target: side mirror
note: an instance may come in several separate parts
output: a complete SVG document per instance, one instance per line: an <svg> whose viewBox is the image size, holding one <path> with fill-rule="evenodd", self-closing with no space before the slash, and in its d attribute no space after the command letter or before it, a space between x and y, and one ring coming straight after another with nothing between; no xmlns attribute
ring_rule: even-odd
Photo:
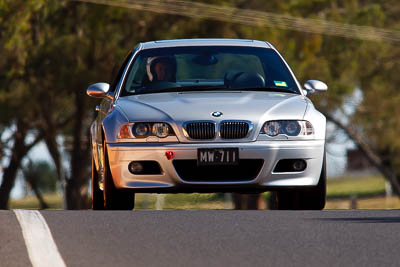
<svg viewBox="0 0 400 267"><path fill-rule="evenodd" d="M328 87L324 82L317 80L308 80L304 85L304 87L306 91L307 95L309 93L313 93L317 91L318 92L322 92L327 91Z"/></svg>
<svg viewBox="0 0 400 267"><path fill-rule="evenodd" d="M92 97L99 98L103 98L108 97L108 93L110 86L108 83L97 83L90 85L87 89L87 95Z"/></svg>

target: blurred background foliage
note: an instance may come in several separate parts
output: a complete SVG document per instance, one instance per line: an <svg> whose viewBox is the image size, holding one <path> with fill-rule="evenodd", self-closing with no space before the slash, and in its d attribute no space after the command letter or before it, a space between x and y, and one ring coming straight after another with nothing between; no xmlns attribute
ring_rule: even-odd
<svg viewBox="0 0 400 267"><path fill-rule="evenodd" d="M266 40L275 45L291 66L301 84L310 79L320 79L329 85L328 93L310 96L316 105L336 127L331 140L341 131L347 135L392 185L396 194L400 193L400 142L398 136L400 132L400 98L397 91L400 86L400 48L397 42L363 40L310 33L289 29L249 26L210 19L200 19L104 5L62 0L0 0L0 152L3 156L3 169L0 190L0 209L9 208L9 196L29 151L40 142L45 143L54 162L55 176L64 189L66 209L78 209L88 207L87 189L90 176L90 152L88 140L88 128L95 115L94 108L97 101L87 98L85 90L91 83L103 81L111 83L115 74L127 53L139 43L152 40L182 38L240 38ZM393 0L291 0L287 1L235 0L203 0L208 4L268 12L305 18L315 18L335 22L400 30L400 2ZM45 170L41 163L31 162L29 169ZM48 187L40 185L40 190L47 191Z"/></svg>

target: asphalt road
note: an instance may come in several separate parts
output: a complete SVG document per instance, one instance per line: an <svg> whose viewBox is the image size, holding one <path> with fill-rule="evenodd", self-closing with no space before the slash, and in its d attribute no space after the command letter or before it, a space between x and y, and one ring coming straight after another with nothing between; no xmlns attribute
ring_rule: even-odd
<svg viewBox="0 0 400 267"><path fill-rule="evenodd" d="M207 266L394 266L400 266L400 211L255 211L238 211L222 210L192 211L173 210L169 211L46 211L39 212L47 223L59 252L66 266ZM31 266L20 225L13 211L0 211L0 266Z"/></svg>

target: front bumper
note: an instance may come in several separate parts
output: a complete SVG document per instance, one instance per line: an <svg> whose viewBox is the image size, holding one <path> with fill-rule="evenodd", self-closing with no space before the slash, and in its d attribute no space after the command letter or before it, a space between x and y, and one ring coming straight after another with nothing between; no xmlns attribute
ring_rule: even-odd
<svg viewBox="0 0 400 267"><path fill-rule="evenodd" d="M110 168L116 187L120 188L133 189L138 192L191 192L214 191L251 191L255 190L262 191L285 188L314 186L318 183L323 163L325 140L303 140L301 141L260 141L248 143L195 143L188 144L180 143L168 144L146 143L119 143L107 144ZM186 159L197 160L197 148L232 147L239 148L239 159L263 159L263 165L254 179L242 181L238 180L210 181L189 181L182 179L177 172L172 161ZM157 161L161 165L162 173L158 175L134 175L128 170L128 166L131 161L140 161L147 160ZM280 159L305 159L308 168L300 172L294 172L274 173L273 170ZM168 151L174 151L174 156L173 160L168 160L165 154Z"/></svg>

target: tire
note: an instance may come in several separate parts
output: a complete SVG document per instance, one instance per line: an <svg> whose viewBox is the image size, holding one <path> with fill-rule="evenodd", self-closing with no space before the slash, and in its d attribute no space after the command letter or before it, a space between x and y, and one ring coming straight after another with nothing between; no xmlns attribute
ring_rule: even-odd
<svg viewBox="0 0 400 267"><path fill-rule="evenodd" d="M104 210L104 202L102 189L101 191L99 187L98 173L96 170L94 160L92 157L92 170L91 187L92 207L93 210Z"/></svg>
<svg viewBox="0 0 400 267"><path fill-rule="evenodd" d="M326 199L326 157L324 152L323 164L318 184L314 188L295 191L287 191L277 192L276 194L277 208L280 210L321 210L325 207Z"/></svg>
<svg viewBox="0 0 400 267"><path fill-rule="evenodd" d="M116 188L113 180L109 165L107 149L104 141L103 152L104 150L104 170L105 174L104 181L104 188L103 192L104 196L104 205L105 209L110 210L132 210L134 207L135 194L132 192L122 190Z"/></svg>

